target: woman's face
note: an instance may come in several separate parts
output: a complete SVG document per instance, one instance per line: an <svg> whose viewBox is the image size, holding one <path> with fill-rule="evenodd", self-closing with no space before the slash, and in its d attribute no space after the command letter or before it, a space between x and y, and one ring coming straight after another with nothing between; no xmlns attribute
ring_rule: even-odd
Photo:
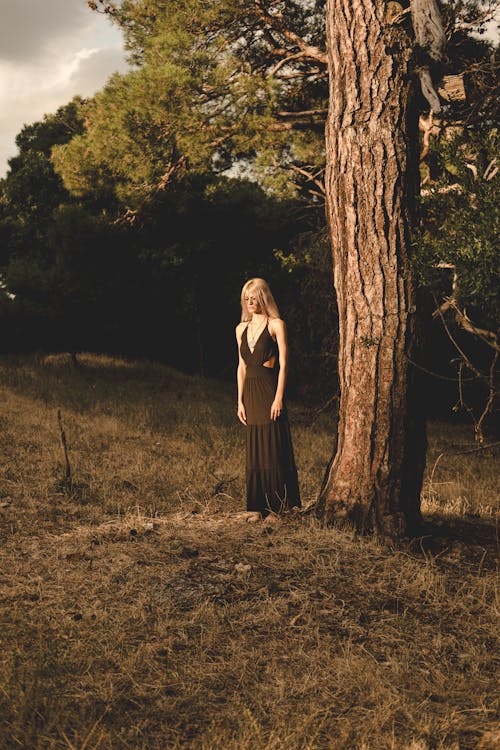
<svg viewBox="0 0 500 750"><path fill-rule="evenodd" d="M257 297L255 291L250 290L245 293L244 299L247 305L248 312L251 314L255 313L258 314L262 311Z"/></svg>

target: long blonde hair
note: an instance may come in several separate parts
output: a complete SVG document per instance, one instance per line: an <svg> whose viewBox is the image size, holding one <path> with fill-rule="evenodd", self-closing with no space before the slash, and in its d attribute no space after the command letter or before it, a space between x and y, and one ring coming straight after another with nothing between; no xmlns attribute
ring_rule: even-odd
<svg viewBox="0 0 500 750"><path fill-rule="evenodd" d="M241 296L241 306L242 310L241 321L244 322L251 320L251 316L248 310L247 304L244 297L250 292L254 294L263 312L270 318L279 318L280 314L275 300L268 284L263 278L252 278L245 283L242 289Z"/></svg>

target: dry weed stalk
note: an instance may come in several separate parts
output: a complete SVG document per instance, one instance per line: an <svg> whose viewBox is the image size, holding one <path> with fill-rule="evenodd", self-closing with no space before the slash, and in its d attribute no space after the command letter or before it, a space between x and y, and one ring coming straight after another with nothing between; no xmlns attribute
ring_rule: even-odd
<svg viewBox="0 0 500 750"><path fill-rule="evenodd" d="M461 310L455 297L457 289L457 277L455 267L450 264L440 264L439 266L453 269L453 294L440 305L437 305L432 317L439 317L448 337L458 354L458 367L459 401L457 406L467 411L473 423L475 438L480 444L484 444L484 431L483 426L486 419L492 412L498 399L497 379L498 375L497 364L500 353L500 347L497 334L495 332L480 328L472 323L465 310ZM492 350L492 356L487 372L483 372L466 354L453 335L443 314L448 310L454 311L455 319L457 323L461 328L480 340ZM467 403L464 397L463 386L464 379L463 375L464 371L469 371L477 379L485 383L487 390L487 396L480 415L476 418L473 410Z"/></svg>
<svg viewBox="0 0 500 750"><path fill-rule="evenodd" d="M61 410L57 409L57 416L61 443L65 461L65 473L63 483L64 489L69 492L71 492L73 487L71 465L69 459L66 435L63 427L62 420Z"/></svg>

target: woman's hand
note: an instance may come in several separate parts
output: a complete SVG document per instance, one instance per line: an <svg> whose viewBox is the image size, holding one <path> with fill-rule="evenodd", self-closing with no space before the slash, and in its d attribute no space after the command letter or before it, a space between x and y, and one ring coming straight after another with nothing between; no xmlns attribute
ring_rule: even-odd
<svg viewBox="0 0 500 750"><path fill-rule="evenodd" d="M282 411L283 406L281 398L276 397L273 402L271 406L271 418L272 420L276 420L280 415Z"/></svg>
<svg viewBox="0 0 500 750"><path fill-rule="evenodd" d="M245 408L242 402L239 402L237 411L238 417L243 424L245 425L247 424L246 419L246 413Z"/></svg>

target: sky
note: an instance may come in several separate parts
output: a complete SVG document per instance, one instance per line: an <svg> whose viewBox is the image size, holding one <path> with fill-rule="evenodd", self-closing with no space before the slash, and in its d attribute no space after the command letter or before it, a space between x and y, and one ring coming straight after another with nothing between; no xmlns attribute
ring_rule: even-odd
<svg viewBox="0 0 500 750"><path fill-rule="evenodd" d="M90 96L100 89L115 70L122 72L127 69L121 32L105 16L91 11L87 5L87 0L0 0L0 178L6 175L8 158L16 154L15 138L24 124L30 124L55 111L60 106L70 101L75 95Z"/></svg>

